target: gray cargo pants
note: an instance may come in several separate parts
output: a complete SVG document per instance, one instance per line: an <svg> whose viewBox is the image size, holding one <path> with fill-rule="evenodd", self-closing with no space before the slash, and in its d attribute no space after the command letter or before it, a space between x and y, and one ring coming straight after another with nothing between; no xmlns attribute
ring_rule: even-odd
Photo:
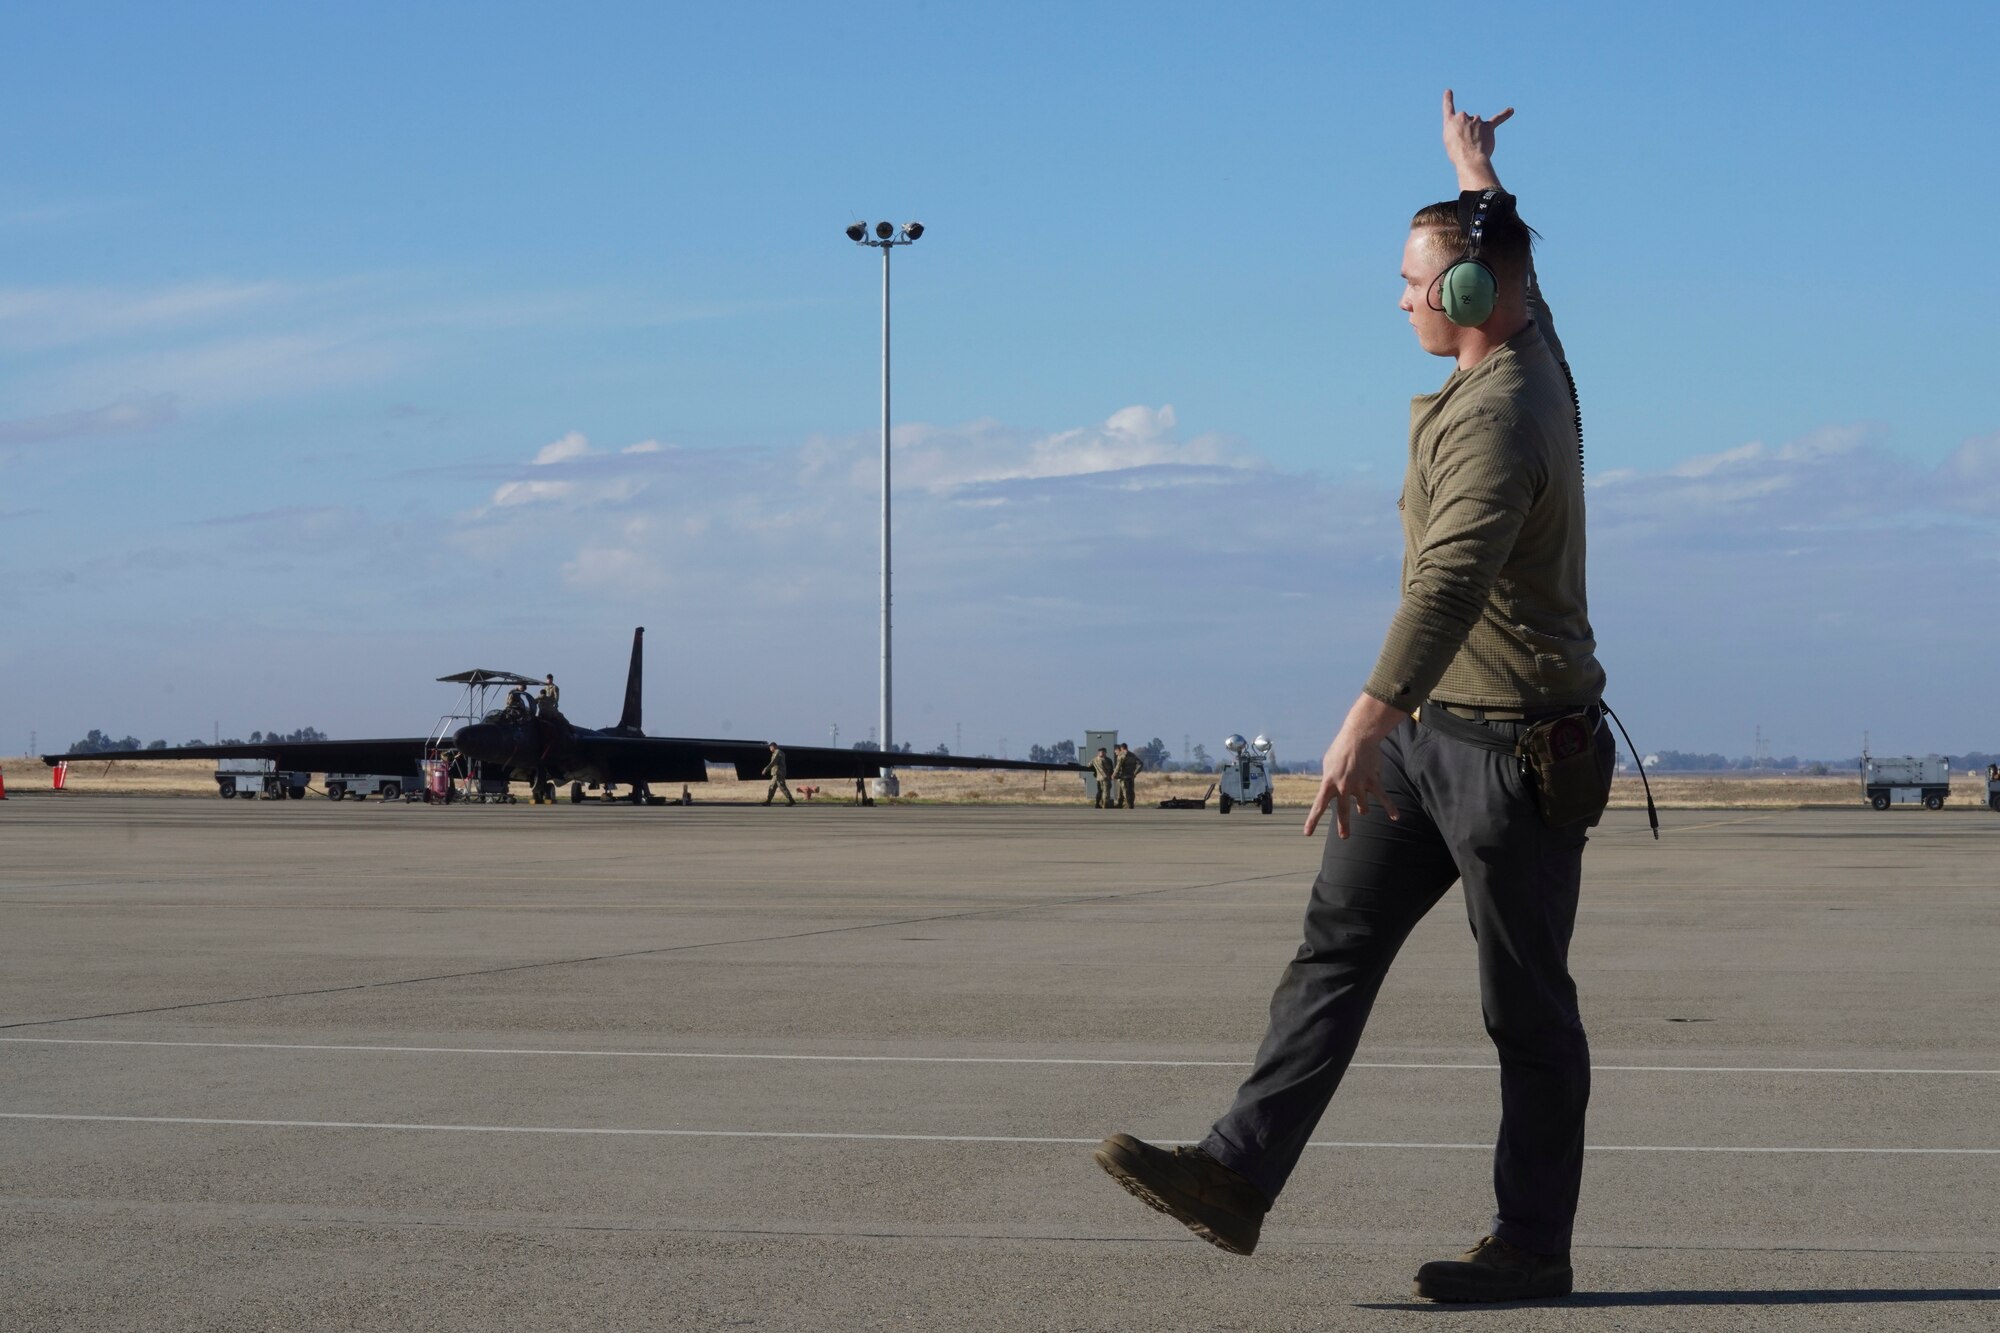
<svg viewBox="0 0 2000 1333"><path fill-rule="evenodd" d="M1406 936L1455 882L1461 882L1478 958L1483 1017L1501 1066L1502 1116L1493 1168L1497 1210L1489 1230L1507 1242L1538 1253L1567 1252L1579 1193L1591 1062L1566 957L1577 908L1585 824L1553 829L1543 822L1515 758L1450 738L1431 726L1405 722L1382 745L1382 782L1401 817L1393 822L1377 807L1354 821L1347 841L1327 833L1322 868L1313 885L1300 948L1276 987L1254 1069L1201 1147L1277 1199L1353 1057L1378 989ZM1608 772L1616 753L1607 727L1597 734L1602 764ZM1511 742L1523 723L1459 723L1483 727Z"/></svg>

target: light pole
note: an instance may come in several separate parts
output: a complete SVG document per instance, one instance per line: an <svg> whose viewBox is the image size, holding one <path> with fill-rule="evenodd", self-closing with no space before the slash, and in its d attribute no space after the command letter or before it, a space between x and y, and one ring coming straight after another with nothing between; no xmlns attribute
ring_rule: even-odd
<svg viewBox="0 0 2000 1333"><path fill-rule="evenodd" d="M924 225L913 221L900 226L882 220L871 227L862 221L848 225L846 235L855 243L882 251L881 409L881 555L880 584L881 688L881 747L885 755L892 753L891 492L890 433L891 407L890 350L890 256L894 246L911 244L924 234ZM897 796L900 785L888 760L874 785L876 796Z"/></svg>

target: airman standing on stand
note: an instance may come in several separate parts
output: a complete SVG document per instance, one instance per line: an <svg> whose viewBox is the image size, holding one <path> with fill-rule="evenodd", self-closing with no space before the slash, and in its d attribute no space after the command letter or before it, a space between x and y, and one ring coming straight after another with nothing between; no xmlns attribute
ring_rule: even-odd
<svg viewBox="0 0 2000 1333"><path fill-rule="evenodd" d="M560 691L551 674L545 674L544 684L538 693L536 706L538 711L545 715L552 715L559 712L559 701Z"/></svg>
<svg viewBox="0 0 2000 1333"><path fill-rule="evenodd" d="M763 804L769 806L776 795L783 794L788 806L797 804L786 783L787 761L784 753L775 742L769 742L770 758L762 773L771 779Z"/></svg>
<svg viewBox="0 0 2000 1333"><path fill-rule="evenodd" d="M1110 808L1113 804L1112 787L1113 762L1103 747L1098 747L1090 766L1095 778L1095 808L1101 809Z"/></svg>
<svg viewBox="0 0 2000 1333"><path fill-rule="evenodd" d="M1113 772L1118 801L1126 809L1135 808L1135 779L1143 769L1143 764L1136 754L1123 742L1116 746L1117 752Z"/></svg>

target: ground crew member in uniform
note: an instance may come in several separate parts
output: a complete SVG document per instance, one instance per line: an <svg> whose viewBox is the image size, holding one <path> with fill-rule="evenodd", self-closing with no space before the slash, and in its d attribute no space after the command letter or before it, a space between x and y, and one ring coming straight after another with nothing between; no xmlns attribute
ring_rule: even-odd
<svg viewBox="0 0 2000 1333"><path fill-rule="evenodd" d="M1103 1141L1095 1159L1125 1187L1228 1251L1247 1254L1342 1078L1384 977L1403 939L1457 881L1475 934L1483 1017L1499 1058L1502 1115L1493 1176L1498 1208L1472 1252L1418 1269L1415 1293L1434 1300L1493 1301L1568 1295L1573 1285L1569 1254L1581 1176L1591 1060L1566 959L1578 903L1582 849L1608 795L1614 750L1599 710L1604 678L1586 609L1581 422L1565 362L1534 278L1529 233L1491 167L1496 130L1512 109L1489 120L1458 112L1445 92L1442 136L1462 194L1416 213L1404 250L1402 302L1424 351L1457 361L1441 390L1415 399L1402 509L1405 549L1401 599L1376 668L1327 752L1307 835L1330 810L1338 837L1329 837L1307 907L1303 943L1281 977L1252 1072L1200 1146L1167 1152L1122 1133ZM1490 305L1452 269L1476 238L1492 277Z"/></svg>
<svg viewBox="0 0 2000 1333"><path fill-rule="evenodd" d="M1091 768L1095 778L1095 807L1100 809L1111 808L1113 804L1112 781L1114 766L1104 747L1099 747L1091 763Z"/></svg>
<svg viewBox="0 0 2000 1333"><path fill-rule="evenodd" d="M529 699L525 685L517 683L510 688L504 710L506 714L517 719L525 719L533 713L533 706Z"/></svg>
<svg viewBox="0 0 2000 1333"><path fill-rule="evenodd" d="M1122 741L1116 747L1117 754L1114 762L1113 775L1119 802L1127 810L1135 807L1135 778L1143 769L1143 764L1135 753Z"/></svg>
<svg viewBox="0 0 2000 1333"><path fill-rule="evenodd" d="M551 715L558 712L560 691L551 674L546 674L544 683L537 697L537 709L545 714Z"/></svg>
<svg viewBox="0 0 2000 1333"><path fill-rule="evenodd" d="M775 742L769 742L770 758L762 773L771 779L763 805L770 806L775 795L782 794L788 806L797 804L786 783L787 761L784 753Z"/></svg>

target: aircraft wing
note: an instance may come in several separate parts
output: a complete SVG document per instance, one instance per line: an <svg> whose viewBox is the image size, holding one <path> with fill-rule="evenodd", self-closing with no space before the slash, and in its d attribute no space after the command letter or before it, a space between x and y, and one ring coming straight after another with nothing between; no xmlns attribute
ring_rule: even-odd
<svg viewBox="0 0 2000 1333"><path fill-rule="evenodd" d="M847 779L878 776L885 767L900 769L926 768L1058 772L1082 771L1081 765L967 756L904 753L813 747L781 746L786 756L788 780ZM707 762L734 765L739 780L750 781L760 777L770 757L767 743L729 740L702 740L696 742Z"/></svg>
<svg viewBox="0 0 2000 1333"><path fill-rule="evenodd" d="M650 738L593 733L579 736L576 741L576 753L612 781L627 784L648 783L692 783L707 781L707 766L700 747L687 741L671 738Z"/></svg>
<svg viewBox="0 0 2000 1333"><path fill-rule="evenodd" d="M272 760L278 769L324 773L400 774L414 771L429 743L428 738L396 738L388 739L336 740L286 743L175 747L159 749L44 754L41 759L51 767L62 761L78 765L95 761L133 760L252 759Z"/></svg>

